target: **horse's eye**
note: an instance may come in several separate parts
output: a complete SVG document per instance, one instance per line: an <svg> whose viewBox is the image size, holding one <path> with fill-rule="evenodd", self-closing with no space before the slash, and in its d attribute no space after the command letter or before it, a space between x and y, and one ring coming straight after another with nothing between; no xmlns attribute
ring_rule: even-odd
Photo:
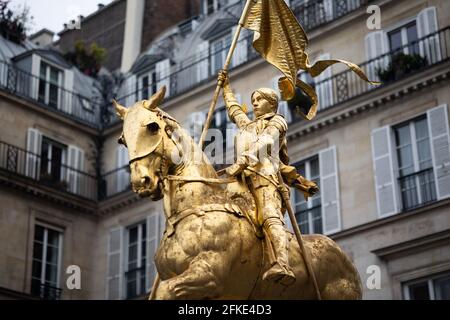
<svg viewBox="0 0 450 320"><path fill-rule="evenodd" d="M147 125L147 129L150 133L150 134L154 135L157 134L160 128L158 124L155 122L153 122Z"/></svg>
<svg viewBox="0 0 450 320"><path fill-rule="evenodd" d="M126 146L125 140L123 136L124 135L121 135L118 140L118 143L123 145Z"/></svg>

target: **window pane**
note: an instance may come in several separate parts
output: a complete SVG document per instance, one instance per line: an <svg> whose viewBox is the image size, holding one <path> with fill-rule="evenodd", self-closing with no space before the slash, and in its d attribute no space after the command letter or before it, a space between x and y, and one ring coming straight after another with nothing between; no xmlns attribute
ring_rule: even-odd
<svg viewBox="0 0 450 320"><path fill-rule="evenodd" d="M53 84L50 84L49 97L49 106L56 108L58 104L58 90L59 90L57 86Z"/></svg>
<svg viewBox="0 0 450 320"><path fill-rule="evenodd" d="M56 247L48 246L47 249L47 253L46 262L51 263L56 265L58 262L58 254L59 256L58 248Z"/></svg>
<svg viewBox="0 0 450 320"><path fill-rule="evenodd" d="M313 180L319 177L319 162L318 158L316 158L310 161L310 175L311 175L310 179Z"/></svg>
<svg viewBox="0 0 450 320"><path fill-rule="evenodd" d="M433 167L432 166L432 160L429 140L427 139L417 143L419 162L420 170L422 170Z"/></svg>
<svg viewBox="0 0 450 320"><path fill-rule="evenodd" d="M398 147L411 144L411 138L409 122L407 125L400 127L396 129L396 144Z"/></svg>
<svg viewBox="0 0 450 320"><path fill-rule="evenodd" d="M38 260L33 260L32 269L32 277L39 279L41 279L42 266L42 262Z"/></svg>
<svg viewBox="0 0 450 320"><path fill-rule="evenodd" d="M149 80L148 76L145 76L142 80L142 99L147 99L149 98L149 94L148 90L149 88Z"/></svg>
<svg viewBox="0 0 450 320"><path fill-rule="evenodd" d="M308 212L302 212L296 215L298 224L302 233L305 234L309 234L309 227L308 216Z"/></svg>
<svg viewBox="0 0 450 320"><path fill-rule="evenodd" d="M409 54L419 54L419 45L417 41L418 40L418 36L416 23L413 24L407 27L407 35L409 46Z"/></svg>
<svg viewBox="0 0 450 320"><path fill-rule="evenodd" d="M43 242L44 234L44 228L42 226L36 225L35 228L35 235L34 239L41 242L41 243Z"/></svg>
<svg viewBox="0 0 450 320"><path fill-rule="evenodd" d="M427 119L422 119L415 122L416 139L419 140L423 139L424 138L428 138L429 134L428 133L428 128Z"/></svg>
<svg viewBox="0 0 450 320"><path fill-rule="evenodd" d="M130 229L129 230L129 240L130 244L135 243L137 242L138 232L138 227L134 227Z"/></svg>
<svg viewBox="0 0 450 320"><path fill-rule="evenodd" d="M33 255L33 259L42 260L43 248L42 244L38 242L34 242Z"/></svg>
<svg viewBox="0 0 450 320"><path fill-rule="evenodd" d="M429 292L428 283L427 281L424 282L412 285L409 286L410 299L413 300L430 300Z"/></svg>
<svg viewBox="0 0 450 320"><path fill-rule="evenodd" d="M398 150L398 158L400 171L400 175L403 176L410 174L414 172L414 167L412 150L412 146L408 144L408 146L403 147Z"/></svg>
<svg viewBox="0 0 450 320"><path fill-rule="evenodd" d="M137 244L134 244L129 246L129 253L128 258L129 262L129 266L132 265L134 265L130 268L134 268L136 267L137 253Z"/></svg>
<svg viewBox="0 0 450 320"><path fill-rule="evenodd" d="M401 30L397 30L389 34L389 39L391 51L396 51L400 48L402 47L402 41Z"/></svg>
<svg viewBox="0 0 450 320"><path fill-rule="evenodd" d="M58 247L59 245L59 234L58 232L53 230L47 229L48 231L48 237L47 241L48 245L50 245L54 247Z"/></svg>
<svg viewBox="0 0 450 320"><path fill-rule="evenodd" d="M50 82L53 84L58 86L59 84L59 72L58 70L54 68L50 68Z"/></svg>
<svg viewBox="0 0 450 320"><path fill-rule="evenodd" d="M438 300L450 300L450 276L447 276L447 277L435 280L434 282L435 294L435 298Z"/></svg>
<svg viewBox="0 0 450 320"><path fill-rule="evenodd" d="M47 263L45 273L46 273L45 278L46 282L50 282L52 286L56 286L57 278L57 266L52 264Z"/></svg>

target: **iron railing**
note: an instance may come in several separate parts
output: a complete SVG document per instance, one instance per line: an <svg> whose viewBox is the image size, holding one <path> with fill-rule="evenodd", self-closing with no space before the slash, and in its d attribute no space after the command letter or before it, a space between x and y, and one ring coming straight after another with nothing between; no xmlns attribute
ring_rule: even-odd
<svg viewBox="0 0 450 320"><path fill-rule="evenodd" d="M62 292L62 289L57 287L52 286L48 284L46 284L36 283L40 280L35 281L35 279L33 279L31 290L32 295L44 300L60 300Z"/></svg>
<svg viewBox="0 0 450 320"><path fill-rule="evenodd" d="M345 70L319 82L311 83L314 86L319 98L319 111L325 110L376 89L388 85L412 75L423 71L430 67L449 60L450 48L450 27L447 27L434 33L410 43L394 51L391 51L376 58L359 64L370 80L383 82L381 86L370 85L363 81L353 72L349 70Z"/></svg>
<svg viewBox="0 0 450 320"><path fill-rule="evenodd" d="M29 100L33 101L33 103L51 111L59 113L74 120L93 127L100 127L100 103L84 96L76 92L68 90L58 84L36 76L4 61L0 61L0 89Z"/></svg>
<svg viewBox="0 0 450 320"><path fill-rule="evenodd" d="M120 168L113 170L102 175L99 180L99 195L98 193L99 200L104 200L121 193L127 192L131 190L130 175L130 167L127 165Z"/></svg>
<svg viewBox="0 0 450 320"><path fill-rule="evenodd" d="M400 190L402 198L403 210L406 211L425 205L429 203L437 200L436 191L436 187L435 183L434 172L432 168L424 170L398 178L400 187Z"/></svg>
<svg viewBox="0 0 450 320"><path fill-rule="evenodd" d="M338 19L366 5L370 1L366 0L317 0L313 1L295 0L291 2L291 8L297 18L305 30L309 31Z"/></svg>
<svg viewBox="0 0 450 320"><path fill-rule="evenodd" d="M97 177L73 168L61 163L51 163L52 159L46 159L39 155L9 144L0 141L0 169L13 174L31 179L51 188L92 200L97 200ZM50 166L51 170L47 170Z"/></svg>

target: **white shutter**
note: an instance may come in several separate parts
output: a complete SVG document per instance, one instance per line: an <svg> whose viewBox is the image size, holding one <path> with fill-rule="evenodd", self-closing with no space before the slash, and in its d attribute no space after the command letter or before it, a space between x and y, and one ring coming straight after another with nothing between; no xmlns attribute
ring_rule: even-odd
<svg viewBox="0 0 450 320"><path fill-rule="evenodd" d="M337 157L336 147L334 146L324 150L319 153L320 181L322 204L323 230L325 234L329 234L337 232L341 230L340 198L339 187Z"/></svg>
<svg viewBox="0 0 450 320"><path fill-rule="evenodd" d="M384 217L395 214L399 212L399 203L397 195L397 188L396 177L394 173L394 156L392 146L391 128L388 126L372 130L372 144L373 162L375 178L375 185L377 201L377 205L379 217Z"/></svg>
<svg viewBox="0 0 450 320"><path fill-rule="evenodd" d="M39 82L40 74L41 57L34 53L32 55L31 61L32 59L31 68L31 73L33 77L30 77L30 81L31 97L36 100L38 99Z"/></svg>
<svg viewBox="0 0 450 320"><path fill-rule="evenodd" d="M156 251L159 245L160 237L160 213L152 213L147 219L147 258L146 275L147 273L146 282L146 291L149 292L150 290L156 275L156 267L154 262L155 258Z"/></svg>
<svg viewBox="0 0 450 320"><path fill-rule="evenodd" d="M247 38L248 32L243 28L242 27L238 43L237 44L234 53L232 57L232 66L235 67L244 63L247 61L248 48L247 43ZM236 26L232 28L232 34L233 38L236 32L237 26Z"/></svg>
<svg viewBox="0 0 450 320"><path fill-rule="evenodd" d="M390 60L388 56L381 58L380 57L389 52L389 48L387 40L387 34L383 31L375 31L370 33L365 37L366 61L374 60L367 65L367 70L366 70L369 80L374 81L378 81L379 79L377 72L377 69L386 69ZM369 88L374 86L369 84Z"/></svg>
<svg viewBox="0 0 450 320"><path fill-rule="evenodd" d="M74 74L72 70L68 69L64 70L64 90L60 90L59 107L60 108L65 112L69 114L73 114L73 106L74 78ZM76 110L78 115L82 115L84 114L83 110ZM78 104L79 108L81 108L81 104Z"/></svg>
<svg viewBox="0 0 450 320"><path fill-rule="evenodd" d="M203 80L207 79L209 75L209 43L208 41L204 41L197 46L196 55L196 68L197 82L201 82Z"/></svg>
<svg viewBox="0 0 450 320"><path fill-rule="evenodd" d="M438 107L431 109L427 112L427 116L429 129L434 170L436 185L438 200L444 199L450 197L450 143L449 122L447 105L445 104Z"/></svg>
<svg viewBox="0 0 450 320"><path fill-rule="evenodd" d="M318 110L322 110L331 106L334 104L333 89L333 83L331 78L332 74L332 67L329 67L317 77L314 79L316 84L316 90L319 102L318 106ZM331 55L327 53L319 56L316 60L329 60Z"/></svg>
<svg viewBox="0 0 450 320"><path fill-rule="evenodd" d="M205 122L206 118L206 114L203 112L194 112L188 116L187 122L187 126L189 133L197 144L199 140L202 133L203 126Z"/></svg>
<svg viewBox="0 0 450 320"><path fill-rule="evenodd" d="M84 178L80 172L84 170L84 151L76 146L70 145L68 149L68 159L67 164L68 162L67 175L67 180L69 184L69 191L76 194L85 195L86 191L86 187L85 183Z"/></svg>
<svg viewBox="0 0 450 320"><path fill-rule="evenodd" d="M27 151L26 162L25 175L34 179L39 179L40 165L41 158L40 157L41 153L42 141L42 134L36 129L28 128L27 137Z"/></svg>
<svg viewBox="0 0 450 320"><path fill-rule="evenodd" d="M116 154L117 172L116 190L115 191L119 193L126 190L130 184L130 174L127 168L129 161L128 149L124 145L119 145L116 150Z"/></svg>
<svg viewBox="0 0 450 320"><path fill-rule="evenodd" d="M107 257L108 257L107 280L107 299L112 300L117 300L122 298L123 265L122 259L123 245L123 228L112 229L109 233Z"/></svg>
<svg viewBox="0 0 450 320"><path fill-rule="evenodd" d="M136 75L133 74L126 78L125 83L126 88L125 93L125 106L128 107L133 106L137 99L136 93L137 87L137 79Z"/></svg>
<svg viewBox="0 0 450 320"><path fill-rule="evenodd" d="M333 20L333 0L324 0L323 3L323 8L325 15L325 19L326 21L330 21Z"/></svg>
<svg viewBox="0 0 450 320"><path fill-rule="evenodd" d="M166 97L170 96L170 84L171 68L171 64L170 59L166 59L156 63L156 67L155 67L158 80L157 86L157 90L159 90L162 86L166 86Z"/></svg>
<svg viewBox="0 0 450 320"><path fill-rule="evenodd" d="M419 39L427 37L427 38L419 41L420 52L422 56L427 58L428 63L433 64L441 60L442 58L440 48L439 33L434 36L426 37L430 35L438 31L438 27L436 11L436 7L428 7L420 12L417 17L417 30Z"/></svg>

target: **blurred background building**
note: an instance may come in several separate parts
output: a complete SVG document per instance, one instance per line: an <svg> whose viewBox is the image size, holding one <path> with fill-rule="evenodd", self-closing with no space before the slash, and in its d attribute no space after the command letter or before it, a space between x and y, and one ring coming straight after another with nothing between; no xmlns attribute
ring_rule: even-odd
<svg viewBox="0 0 450 320"><path fill-rule="evenodd" d="M117 144L122 128L109 103L111 93L126 107L149 97L164 84L168 89L163 109L180 121L193 133L200 133L216 83L217 71L222 67L243 6L240 0L202 0L198 5L188 4L171 24L154 33L144 30L153 21L149 17L167 14L140 3L145 12L142 26L137 21L128 30L129 13L141 11L118 0L85 19L87 27L99 31L98 37L82 28L80 37L88 42L100 39L107 33L103 15L117 15L117 39L101 44L115 54L110 56L110 72L118 68L126 72L121 81L105 81L107 70L101 71L95 78L87 76L65 60L61 52L71 49L76 38L67 30L60 33L61 39L56 46L42 46L42 37L51 36L46 30L24 40L3 32L0 41L0 125L0 298L83 299L129 299L146 297L155 274L153 256L164 228L164 220L161 203L139 198L130 191L127 150ZM450 299L450 165L449 104L450 2L443 0L309 0L292 0L287 2L308 33L311 60L339 58L357 62L373 80L382 80L383 86L370 86L339 65L314 79L302 74L304 80L315 86L320 102L318 117L309 122L302 120L282 101L279 110L289 122L288 140L290 158L304 176L319 183L321 193L308 202L293 191L292 199L302 233L324 233L339 243L355 263L361 275L365 299ZM278 71L259 57L251 47L252 34L243 32L234 55L230 72L231 84L241 102L249 104L252 91L261 86L277 88ZM223 102L219 103L211 126L224 132L224 152L215 153L218 164L232 161L233 132L234 126L227 118ZM77 264L82 270L82 290L67 290L66 267ZM381 30L368 30L366 8L373 4L381 8ZM131 51L132 63L123 57ZM127 41L127 35L139 42ZM380 286L374 280L379 274Z"/></svg>

